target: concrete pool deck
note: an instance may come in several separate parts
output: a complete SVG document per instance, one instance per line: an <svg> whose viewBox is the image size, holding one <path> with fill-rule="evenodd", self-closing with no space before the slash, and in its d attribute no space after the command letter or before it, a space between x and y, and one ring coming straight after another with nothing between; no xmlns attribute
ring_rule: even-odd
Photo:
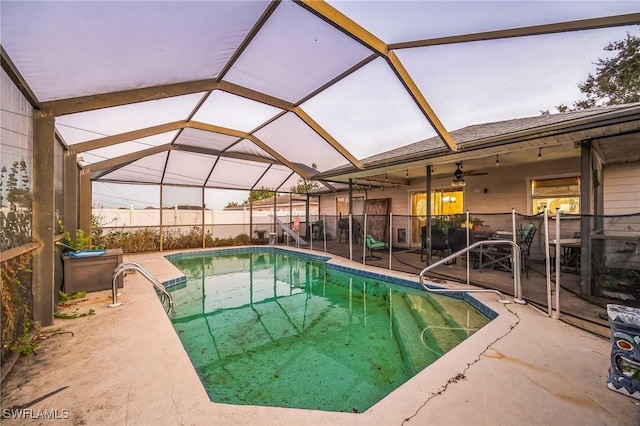
<svg viewBox="0 0 640 426"><path fill-rule="evenodd" d="M83 314L93 308L96 314L69 320L56 319L54 325L42 329L42 339L36 355L20 358L2 384L2 414L12 407L27 404L48 394L56 392L28 406L18 417L1 421L7 425L107 425L120 424L143 425L271 425L275 424L346 425L481 425L494 424L517 425L640 425L640 401L609 390L606 383L610 349L610 341L551 318L529 305L501 305L491 293L474 295L500 315L495 320L364 413L339 413L307 410L219 404L210 401L151 285L139 274L128 274L119 299L123 306L109 309L110 290L92 293L65 312ZM182 274L163 257L167 252L125 256L125 260L138 262L162 282ZM380 273L416 280L415 275L385 271ZM359 264L342 259L332 259L336 263L359 268Z"/></svg>

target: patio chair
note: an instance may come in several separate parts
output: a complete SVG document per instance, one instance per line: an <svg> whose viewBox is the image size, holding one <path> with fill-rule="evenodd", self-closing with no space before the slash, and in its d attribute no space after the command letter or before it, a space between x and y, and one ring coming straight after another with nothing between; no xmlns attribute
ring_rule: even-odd
<svg viewBox="0 0 640 426"><path fill-rule="evenodd" d="M520 234L521 241L519 243L521 254L522 271L526 273L528 279L528 271L526 265L526 261L530 254L530 250L533 239L536 232L536 227L532 224L528 224L523 229Z"/></svg>
<svg viewBox="0 0 640 426"><path fill-rule="evenodd" d="M425 250L430 247L431 252L437 251L442 256L446 255L448 249L447 240L447 236L441 228L434 226L431 227L431 237L430 246L427 237L427 227L423 226L421 229L421 237L422 241L421 248L421 261L425 261Z"/></svg>
<svg viewBox="0 0 640 426"><path fill-rule="evenodd" d="M312 224L312 237L314 240L318 240L323 239L324 231L324 224L323 220L318 220Z"/></svg>
<svg viewBox="0 0 640 426"><path fill-rule="evenodd" d="M365 241L367 249L369 250L369 256L364 259L369 260L378 260L382 258L373 255L373 250L384 250L388 251L389 248L386 242L377 241L370 235L366 235Z"/></svg>
<svg viewBox="0 0 640 426"><path fill-rule="evenodd" d="M531 244L534 236L536 232L536 228L533 224L529 224L524 227L521 233L521 240L520 244L521 251L523 255L529 256Z"/></svg>
<svg viewBox="0 0 640 426"><path fill-rule="evenodd" d="M347 218L340 218L337 222L338 231L339 235L339 239L338 242L342 242L343 237L346 243L347 242L349 241L349 219Z"/></svg>
<svg viewBox="0 0 640 426"><path fill-rule="evenodd" d="M465 228L448 228L448 237L447 241L448 249L453 253L457 252L467 247L467 232ZM455 258L449 263L457 263L457 258Z"/></svg>

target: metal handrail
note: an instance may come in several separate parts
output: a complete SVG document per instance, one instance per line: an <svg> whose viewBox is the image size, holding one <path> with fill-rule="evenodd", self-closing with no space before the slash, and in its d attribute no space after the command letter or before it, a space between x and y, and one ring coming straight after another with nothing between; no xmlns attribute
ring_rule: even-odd
<svg viewBox="0 0 640 426"><path fill-rule="evenodd" d="M437 289L429 288L424 282L425 274L436 267L448 262L467 252L484 245L511 245L515 252L513 256L514 286L514 302L520 304L527 304L522 298L521 275L521 247L516 243L509 240L482 240L474 243L428 266L422 270L419 276L420 283L426 291L436 293L469 293L492 292L500 296L499 303L510 303L499 290L491 289Z"/></svg>
<svg viewBox="0 0 640 426"><path fill-rule="evenodd" d="M163 298L162 303L167 300L168 304L167 314L170 314L173 310L173 299L171 295L161 283L139 264L134 262L123 262L114 269L112 284L112 303L108 307L116 307L122 305L117 300L117 278L123 273L129 271L137 271L139 272L152 283L155 288L162 293Z"/></svg>

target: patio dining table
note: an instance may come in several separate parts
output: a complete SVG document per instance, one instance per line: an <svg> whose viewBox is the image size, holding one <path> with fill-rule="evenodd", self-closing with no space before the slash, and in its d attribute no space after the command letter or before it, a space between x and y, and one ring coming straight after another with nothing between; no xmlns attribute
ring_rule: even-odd
<svg viewBox="0 0 640 426"><path fill-rule="evenodd" d="M560 245L560 264L563 271L579 273L580 264L581 246L581 238L563 238L550 240L549 244L550 258L552 259L551 264L552 269L554 269L555 262L556 244Z"/></svg>

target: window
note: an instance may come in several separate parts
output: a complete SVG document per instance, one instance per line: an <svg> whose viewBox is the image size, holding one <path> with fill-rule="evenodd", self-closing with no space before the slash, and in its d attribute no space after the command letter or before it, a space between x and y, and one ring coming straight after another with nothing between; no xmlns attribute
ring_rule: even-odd
<svg viewBox="0 0 640 426"><path fill-rule="evenodd" d="M349 215L349 197L347 196L345 197L336 197L336 215ZM355 205L357 201L364 201L364 196L352 196Z"/></svg>
<svg viewBox="0 0 640 426"><path fill-rule="evenodd" d="M459 214L464 214L464 192L461 190L452 190L440 190L432 191L431 196L432 216L450 215ZM421 227L426 224L426 198L424 192L411 193L411 216L418 216L412 220L412 241L419 244L421 237Z"/></svg>
<svg viewBox="0 0 640 426"><path fill-rule="evenodd" d="M348 197L337 197L336 200L336 213L339 215L349 214L348 201Z"/></svg>
<svg viewBox="0 0 640 426"><path fill-rule="evenodd" d="M544 207L548 207L550 215L555 213L557 207L563 213L580 214L580 177L567 177L562 178L531 180L532 213L537 214L544 211Z"/></svg>

